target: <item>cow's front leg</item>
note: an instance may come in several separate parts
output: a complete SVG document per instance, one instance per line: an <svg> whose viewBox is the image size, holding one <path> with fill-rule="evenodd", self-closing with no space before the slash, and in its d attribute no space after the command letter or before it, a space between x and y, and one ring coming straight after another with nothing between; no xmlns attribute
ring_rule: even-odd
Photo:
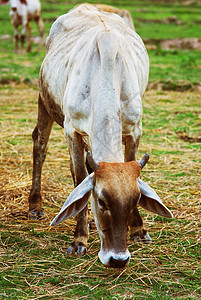
<svg viewBox="0 0 201 300"><path fill-rule="evenodd" d="M137 208L138 207L134 208L131 214L130 219L129 226L130 224L130 239L136 242L140 242L147 243L151 242L151 239L147 231L143 227L143 222L138 210Z"/></svg>
<svg viewBox="0 0 201 300"><path fill-rule="evenodd" d="M88 206L87 206L78 214L77 219L77 223L76 228L74 234L74 238L70 245L69 245L68 249L66 253L67 255L75 253L77 253L77 255L81 255L86 253L87 249L88 235Z"/></svg>
<svg viewBox="0 0 201 300"><path fill-rule="evenodd" d="M71 161L71 171L73 178L75 187L81 183L86 177L88 175L86 170L84 158L84 147L83 142L81 136L77 133L73 133L71 136L67 135L67 139L70 153ZM68 249L66 253L67 254L77 253L79 255L86 253L87 248L88 236L88 207L86 206L77 216L77 223L76 228L74 234L74 238ZM90 193L86 193L85 197L89 198Z"/></svg>
<svg viewBox="0 0 201 300"><path fill-rule="evenodd" d="M33 170L32 185L31 190L29 196L29 217L32 219L44 218L45 214L43 211L42 203L41 188L41 176L42 166L46 156L47 149L47 145L52 127L54 121L50 117L45 108L39 95L38 104L38 122L32 134L33 142L34 143L33 148Z"/></svg>

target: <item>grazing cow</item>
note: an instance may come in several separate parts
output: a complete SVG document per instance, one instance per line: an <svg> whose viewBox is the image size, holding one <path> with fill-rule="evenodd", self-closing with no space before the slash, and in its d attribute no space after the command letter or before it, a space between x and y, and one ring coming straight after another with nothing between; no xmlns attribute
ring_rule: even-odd
<svg viewBox="0 0 201 300"><path fill-rule="evenodd" d="M23 53L24 49L25 33L27 28L28 34L28 44L27 51L30 52L31 50L31 28L29 22L31 21L35 21L38 27L39 32L40 34L40 38L39 51L41 51L43 42L44 26L41 15L41 5L39 0L1 0L1 4L5 4L9 2L10 4L10 15L13 27L14 27L15 47L15 52L18 52L18 42L19 38L18 31L18 26L22 24L21 37L21 50Z"/></svg>
<svg viewBox="0 0 201 300"><path fill-rule="evenodd" d="M118 15L123 18L125 22L131 29L135 30L135 29L131 15L129 11L125 9L119 9L115 7L103 4L94 4L82 3L84 4L91 5L95 7L99 10L101 10L110 13L114 13ZM81 5L79 3L75 8Z"/></svg>
<svg viewBox="0 0 201 300"><path fill-rule="evenodd" d="M74 181L75 188L64 204L60 212L50 224L55 225L69 217L78 214L76 228L73 241L68 248L67 254L76 252L80 254L86 253L88 237L88 212L87 205L90 193L92 210L101 240L100 260L105 266L114 267L123 267L129 262L130 254L127 248L127 236L129 225L131 229L131 238L138 241L150 242L150 238L147 232L143 227L143 223L138 210L137 205L163 216L172 217L171 212L167 209L153 189L143 182L139 177L141 169L148 159L147 155L136 163L136 155L141 134L141 126L142 108L141 99L147 84L149 68L148 55L141 39L118 15L106 13L84 3L67 14L60 16L52 26L47 41L47 53L40 69L38 109L38 122L33 132L33 180L29 198L29 216L38 217L43 216L41 194L41 172L47 149L47 144L54 120L64 128L64 133L69 147L71 170ZM86 158L93 173L88 175L85 162L85 153L89 153ZM123 155L122 140L125 145L125 163Z"/></svg>

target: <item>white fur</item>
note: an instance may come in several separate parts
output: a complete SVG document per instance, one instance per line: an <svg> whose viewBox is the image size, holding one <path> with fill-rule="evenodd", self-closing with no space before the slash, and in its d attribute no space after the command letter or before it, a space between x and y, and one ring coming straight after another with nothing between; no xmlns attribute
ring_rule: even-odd
<svg viewBox="0 0 201 300"><path fill-rule="evenodd" d="M59 17L52 26L50 33L47 39L47 54L41 68L41 74L44 83L48 81L49 91L65 115L64 128L65 136L72 136L76 132L81 133L83 137L88 137L87 142L89 147L92 151L95 161L119 162L123 162L122 140L122 136L132 136L135 141L141 133L141 127L142 107L141 98L147 85L149 69L149 62L147 52L141 39L136 32L129 28L119 16L102 12L91 6L82 5L67 14ZM105 124L107 124L107 135L105 135ZM121 110L121 116L118 114Z"/></svg>
<svg viewBox="0 0 201 300"><path fill-rule="evenodd" d="M106 251L108 250L104 251L101 246L101 249L98 254L99 258L104 265L106 266L110 266L110 260L111 258L121 261L121 260L124 261L128 259L127 265L128 264L131 256L129 251L127 249L125 252L121 253L116 253L112 251Z"/></svg>

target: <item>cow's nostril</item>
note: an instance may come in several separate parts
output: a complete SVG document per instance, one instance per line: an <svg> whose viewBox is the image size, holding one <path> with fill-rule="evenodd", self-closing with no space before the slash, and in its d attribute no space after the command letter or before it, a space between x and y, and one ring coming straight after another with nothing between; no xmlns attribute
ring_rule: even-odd
<svg viewBox="0 0 201 300"><path fill-rule="evenodd" d="M121 268L125 267L129 260L129 256L127 259L116 259L112 257L110 259L110 267L117 268Z"/></svg>

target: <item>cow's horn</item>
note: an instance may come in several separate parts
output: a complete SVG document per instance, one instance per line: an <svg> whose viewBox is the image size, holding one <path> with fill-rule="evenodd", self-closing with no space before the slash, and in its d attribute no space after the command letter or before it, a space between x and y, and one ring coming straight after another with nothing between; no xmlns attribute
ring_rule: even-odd
<svg viewBox="0 0 201 300"><path fill-rule="evenodd" d="M141 169L143 168L148 161L149 159L149 155L147 152L138 162L139 165Z"/></svg>
<svg viewBox="0 0 201 300"><path fill-rule="evenodd" d="M90 167L91 167L94 172L99 168L99 166L94 160L92 155L90 151L87 152L87 157L86 157Z"/></svg>

